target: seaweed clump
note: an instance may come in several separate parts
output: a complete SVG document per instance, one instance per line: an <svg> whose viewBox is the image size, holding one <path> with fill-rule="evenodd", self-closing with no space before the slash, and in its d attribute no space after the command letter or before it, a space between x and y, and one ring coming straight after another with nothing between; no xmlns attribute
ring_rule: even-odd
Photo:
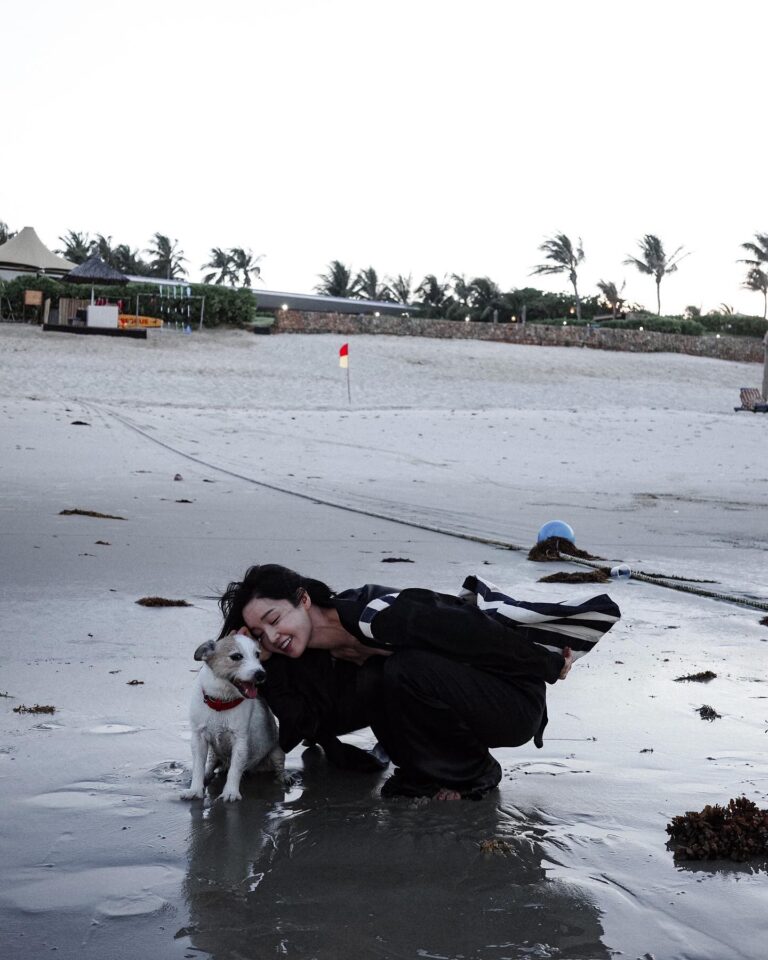
<svg viewBox="0 0 768 960"><path fill-rule="evenodd" d="M686 675L674 678L674 682L698 682L707 683L716 678L717 674L710 670L706 670L700 672Z"/></svg>
<svg viewBox="0 0 768 960"><path fill-rule="evenodd" d="M600 567L591 571L577 572L562 572L556 573L540 578L538 582L575 583L587 583L591 582L602 583L609 581L610 577L608 573Z"/></svg>
<svg viewBox="0 0 768 960"><path fill-rule="evenodd" d="M725 807L718 805L707 805L699 812L688 812L684 815L674 817L666 829L673 842L678 845L674 852L675 860L715 860L724 859L741 862L755 858L765 858L768 854L768 810L760 810L754 802L743 796L731 799Z"/></svg>
<svg viewBox="0 0 768 960"><path fill-rule="evenodd" d="M137 604L148 607L186 607L193 606L188 601L181 599L182 600L169 599L157 596L146 596L135 601Z"/></svg>
<svg viewBox="0 0 768 960"><path fill-rule="evenodd" d="M59 511L59 515L70 516L85 516L95 518L108 519L125 520L126 518L120 516L102 513L97 511L75 508L72 509L64 509Z"/></svg>
<svg viewBox="0 0 768 960"><path fill-rule="evenodd" d="M699 708L696 709L702 719L713 721L722 717L712 706L704 704Z"/></svg>
<svg viewBox="0 0 768 960"><path fill-rule="evenodd" d="M535 544L528 553L528 560L539 562L559 561L563 556L570 556L582 559L593 560L604 559L577 548L571 541L558 537L550 537Z"/></svg>

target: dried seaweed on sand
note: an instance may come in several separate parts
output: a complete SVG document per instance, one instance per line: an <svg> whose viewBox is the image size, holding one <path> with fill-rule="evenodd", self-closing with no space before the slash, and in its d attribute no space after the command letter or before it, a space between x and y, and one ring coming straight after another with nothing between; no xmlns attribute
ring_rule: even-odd
<svg viewBox="0 0 768 960"><path fill-rule="evenodd" d="M768 856L768 810L761 810L752 802L743 796L729 800L727 806L707 805L699 812L687 812L684 816L675 816L665 829L677 845L674 854L675 860L712 860L725 859L741 861Z"/></svg>
<svg viewBox="0 0 768 960"><path fill-rule="evenodd" d="M96 511L75 508L73 509L65 509L60 511L58 515L74 515L108 519L125 520L126 518L120 516L101 513Z"/></svg>
<svg viewBox="0 0 768 960"><path fill-rule="evenodd" d="M390 563L412 563L415 562L411 559L403 557L385 557L379 562Z"/></svg>
<svg viewBox="0 0 768 960"><path fill-rule="evenodd" d="M562 572L556 573L540 578L538 582L573 583L586 583L591 582L602 583L610 580L610 575L601 568L589 571L579 572Z"/></svg>
<svg viewBox="0 0 768 960"><path fill-rule="evenodd" d="M596 560L604 559L577 548L571 541L558 537L550 537L534 545L528 553L528 559L537 562L559 561L563 556L571 556L582 559Z"/></svg>
<svg viewBox="0 0 768 960"><path fill-rule="evenodd" d="M674 678L674 682L700 682L707 683L716 678L717 674L709 670L699 672Z"/></svg>
<svg viewBox="0 0 768 960"><path fill-rule="evenodd" d="M712 707L708 705L702 705L697 711L703 720L704 719L710 721L721 718L721 715Z"/></svg>
<svg viewBox="0 0 768 960"><path fill-rule="evenodd" d="M137 604L148 607L186 607L193 606L187 600L177 600L169 599L157 596L147 596L135 601Z"/></svg>
<svg viewBox="0 0 768 960"><path fill-rule="evenodd" d="M51 714L55 713L56 707L49 705L44 705L36 704L30 707L23 704L13 708L13 713L26 714Z"/></svg>

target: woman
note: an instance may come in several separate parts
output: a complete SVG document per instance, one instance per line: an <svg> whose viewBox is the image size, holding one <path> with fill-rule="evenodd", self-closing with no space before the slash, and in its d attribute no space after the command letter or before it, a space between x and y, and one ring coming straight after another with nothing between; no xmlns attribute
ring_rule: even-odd
<svg viewBox="0 0 768 960"><path fill-rule="evenodd" d="M499 783L502 770L488 748L518 746L533 738L538 747L547 721L545 685L566 677L574 660L571 646L549 649L534 640L531 626L513 626L476 606L470 599L413 588L400 591L372 584L334 594L327 585L276 564L251 566L242 581L231 582L219 602L224 618L221 637L232 631L248 632L260 642L267 672L264 694L280 723L280 745L287 753L306 738L322 745L330 762L350 768L377 769L373 756L335 739L340 735L369 726L398 769L382 788L382 796L428 796L442 799L479 798ZM594 629L602 634L618 617L618 608L605 596L598 615L609 622ZM557 616L532 614L551 623L567 619L559 606ZM577 639L572 642L584 651L593 645ZM529 610L556 605L519 604ZM464 584L484 584L471 577Z"/></svg>

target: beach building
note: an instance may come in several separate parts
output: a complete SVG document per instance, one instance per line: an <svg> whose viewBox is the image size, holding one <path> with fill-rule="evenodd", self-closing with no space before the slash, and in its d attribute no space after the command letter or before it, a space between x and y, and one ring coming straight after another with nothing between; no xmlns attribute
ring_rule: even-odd
<svg viewBox="0 0 768 960"><path fill-rule="evenodd" d="M259 308L268 311L288 311L305 313L406 316L418 309L411 306L392 302L326 296L318 294L299 294L258 289L253 291Z"/></svg>
<svg viewBox="0 0 768 960"><path fill-rule="evenodd" d="M408 316L417 311L418 307L390 302L258 289L251 288L260 311L278 314L284 312L319 314L339 314L363 316ZM0 280L10 280L19 276L45 274L57 279L66 279L79 280L82 267L52 252L40 239L33 227L24 227L18 234L0 246ZM143 276L121 275L122 282L153 285L169 296L190 298L192 281L186 278L169 279ZM115 282L116 276L101 277L88 272L87 279L94 282ZM101 263L101 270L111 271L107 264Z"/></svg>
<svg viewBox="0 0 768 960"><path fill-rule="evenodd" d="M60 278L74 268L75 264L54 253L42 242L33 228L27 226L0 247L0 280L9 280L21 275L45 273Z"/></svg>

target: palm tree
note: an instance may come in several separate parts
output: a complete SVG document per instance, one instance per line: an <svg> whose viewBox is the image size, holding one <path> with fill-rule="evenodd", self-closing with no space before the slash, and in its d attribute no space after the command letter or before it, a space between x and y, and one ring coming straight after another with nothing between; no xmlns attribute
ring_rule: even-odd
<svg viewBox="0 0 768 960"><path fill-rule="evenodd" d="M509 312L509 308L505 301L501 290L497 284L488 277L475 277L470 284L470 301L473 308L479 315L480 320L487 320L493 317L494 313L498 314L502 310Z"/></svg>
<svg viewBox="0 0 768 960"><path fill-rule="evenodd" d="M751 267L762 269L768 265L768 234L755 233L755 242L748 242L740 244L743 249L752 254L752 257L739 260L738 262L743 263Z"/></svg>
<svg viewBox="0 0 768 960"><path fill-rule="evenodd" d="M87 233L82 233L69 230L65 235L58 238L64 247L54 251L72 262L79 264L84 262L92 255L94 244Z"/></svg>
<svg viewBox="0 0 768 960"><path fill-rule="evenodd" d="M450 282L452 289L454 299L461 305L468 306L472 297L471 283L462 275L453 273L450 277Z"/></svg>
<svg viewBox="0 0 768 960"><path fill-rule="evenodd" d="M389 301L393 298L390 290L386 283L379 283L378 273L372 266L364 270L359 271L355 279L357 295L363 299L374 301Z"/></svg>
<svg viewBox="0 0 768 960"><path fill-rule="evenodd" d="M132 249L126 244L120 244L112 250L112 265L118 270L128 275L135 276L148 276L150 273L150 267L141 257L138 249Z"/></svg>
<svg viewBox="0 0 768 960"><path fill-rule="evenodd" d="M577 269L584 259L581 237L575 248L567 235L561 233L544 241L538 248L551 263L547 264L542 264L534 268L531 275L567 273L574 289L577 320L581 321L581 304L577 284Z"/></svg>
<svg viewBox="0 0 768 960"><path fill-rule="evenodd" d="M201 270L208 270L212 271L203 275L202 282L206 284L215 283L216 285L233 284L238 280L234 268L232 251L219 248L211 248L208 262L201 266Z"/></svg>
<svg viewBox="0 0 768 960"><path fill-rule="evenodd" d="M640 258L629 255L623 262L627 265L635 266L641 273L654 276L657 289L657 315L661 316L660 293L660 284L665 275L676 272L679 263L687 254L682 254L683 246L678 247L669 257L665 252L662 242L657 236L648 234L638 243L641 253Z"/></svg>
<svg viewBox="0 0 768 960"><path fill-rule="evenodd" d="M357 292L357 280L353 279L351 269L336 259L329 264L326 274L319 275L320 282L315 288L316 292L326 296L333 297L350 298L355 296Z"/></svg>
<svg viewBox="0 0 768 960"><path fill-rule="evenodd" d="M230 253L232 264L232 272L235 283L238 278L242 278L242 287L251 287L251 273L258 279L260 275L260 268L257 263L263 258L263 254L254 258L253 251L235 247L230 249Z"/></svg>
<svg viewBox="0 0 768 960"><path fill-rule="evenodd" d="M106 263L113 268L117 269L115 261L115 249L112 245L112 236L106 237L98 233L92 244L90 256L98 256Z"/></svg>
<svg viewBox="0 0 768 960"><path fill-rule="evenodd" d="M10 231L6 223L0 220L0 244L3 244L14 237L16 235L14 231Z"/></svg>
<svg viewBox="0 0 768 960"><path fill-rule="evenodd" d="M449 292L449 283L438 281L435 275L426 275L414 293L419 299L419 303L424 307L427 316L431 318L443 316L450 301Z"/></svg>
<svg viewBox="0 0 768 960"><path fill-rule="evenodd" d="M768 234L762 233L755 233L755 242L742 243L741 247L753 256L737 261L750 267L743 287L753 291L765 293L764 286L765 271L768 267ZM764 310L764 320L766 315Z"/></svg>
<svg viewBox="0 0 768 960"><path fill-rule="evenodd" d="M601 292L604 300L607 302L611 309L613 319L616 320L619 309L625 301L621 296L627 281L623 282L620 290L614 282L609 281L599 280L596 285Z"/></svg>
<svg viewBox="0 0 768 960"><path fill-rule="evenodd" d="M763 319L768 319L768 274L758 267L752 267L748 272L743 286L750 291L763 293L764 298L764 308Z"/></svg>
<svg viewBox="0 0 768 960"><path fill-rule="evenodd" d="M394 302L410 306L412 298L412 276L409 274L406 278L404 275L398 274L395 278L388 277L386 280L388 288Z"/></svg>
<svg viewBox="0 0 768 960"><path fill-rule="evenodd" d="M152 258L150 266L154 275L167 279L175 279L185 275L187 271L182 265L187 260L182 251L177 249L177 240L171 241L166 235L156 232L152 238L152 245L146 250Z"/></svg>

